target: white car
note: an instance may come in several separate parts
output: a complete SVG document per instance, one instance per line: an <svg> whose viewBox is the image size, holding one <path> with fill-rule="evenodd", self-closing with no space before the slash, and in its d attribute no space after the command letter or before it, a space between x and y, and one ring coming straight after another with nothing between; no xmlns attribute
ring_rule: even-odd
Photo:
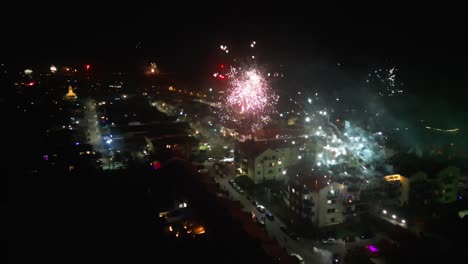
<svg viewBox="0 0 468 264"><path fill-rule="evenodd" d="M297 259L298 263L303 264L306 262L304 260L299 254L295 253L291 253L290 255Z"/></svg>
<svg viewBox="0 0 468 264"><path fill-rule="evenodd" d="M260 205L260 204L256 206L257 210L261 213L265 213L266 212L266 208L262 205Z"/></svg>

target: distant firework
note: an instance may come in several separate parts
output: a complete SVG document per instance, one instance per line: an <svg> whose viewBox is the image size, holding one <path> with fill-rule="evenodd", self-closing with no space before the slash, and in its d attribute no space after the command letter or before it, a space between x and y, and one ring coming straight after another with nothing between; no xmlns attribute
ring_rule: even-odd
<svg viewBox="0 0 468 264"><path fill-rule="evenodd" d="M279 97L274 92L268 85L268 83L258 69L253 67L245 70L241 69L231 68L229 75L229 82L230 86L227 92L228 94L225 103L225 112L223 118L234 122L241 125L250 130L254 131L267 123L270 119L271 114L275 113L275 107Z"/></svg>
<svg viewBox="0 0 468 264"><path fill-rule="evenodd" d="M371 86L377 88L379 96L395 96L399 94L403 93L402 84L396 81L397 74L398 69L394 67L387 69L379 69L372 72L368 74L368 78L366 82Z"/></svg>

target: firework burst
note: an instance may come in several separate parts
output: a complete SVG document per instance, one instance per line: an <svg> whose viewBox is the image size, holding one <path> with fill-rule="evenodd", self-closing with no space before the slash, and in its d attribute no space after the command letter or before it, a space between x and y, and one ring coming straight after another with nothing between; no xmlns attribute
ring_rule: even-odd
<svg viewBox="0 0 468 264"><path fill-rule="evenodd" d="M377 88L379 96L395 96L399 94L403 93L402 84L396 81L398 69L394 67L387 69L379 69L372 72L368 74L368 78L366 82L371 86Z"/></svg>
<svg viewBox="0 0 468 264"><path fill-rule="evenodd" d="M268 85L266 80L259 70L254 67L245 70L240 68L238 69L232 67L229 76L229 82L230 86L228 90L228 94L225 101L225 106L226 112L223 118L234 122L252 131L262 127L264 125L270 120L270 116L274 113L276 104L279 98Z"/></svg>

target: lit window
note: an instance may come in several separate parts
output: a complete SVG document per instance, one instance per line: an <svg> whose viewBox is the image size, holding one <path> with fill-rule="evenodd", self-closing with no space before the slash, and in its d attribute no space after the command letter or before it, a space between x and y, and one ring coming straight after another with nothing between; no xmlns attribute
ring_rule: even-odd
<svg viewBox="0 0 468 264"><path fill-rule="evenodd" d="M292 193L295 193L295 189L293 188L291 188Z"/></svg>
<svg viewBox="0 0 468 264"><path fill-rule="evenodd" d="M331 204L332 202L332 200L327 200L327 204Z"/></svg>

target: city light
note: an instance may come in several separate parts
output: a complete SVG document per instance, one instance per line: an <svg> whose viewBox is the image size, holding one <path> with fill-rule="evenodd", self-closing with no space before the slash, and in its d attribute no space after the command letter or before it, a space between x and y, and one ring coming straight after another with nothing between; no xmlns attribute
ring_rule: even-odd
<svg viewBox="0 0 468 264"><path fill-rule="evenodd" d="M401 175L397 174L393 174L395 175L391 175L385 176L385 180L388 181L400 181L400 179Z"/></svg>

